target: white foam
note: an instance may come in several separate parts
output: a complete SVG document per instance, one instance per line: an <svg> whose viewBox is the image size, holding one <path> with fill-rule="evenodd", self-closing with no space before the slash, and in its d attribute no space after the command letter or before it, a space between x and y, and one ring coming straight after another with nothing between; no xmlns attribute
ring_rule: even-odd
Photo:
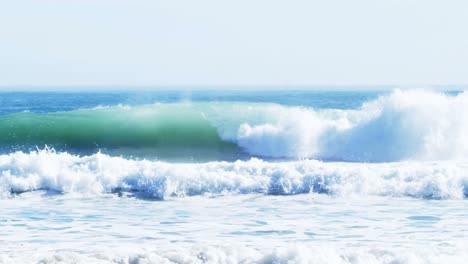
<svg viewBox="0 0 468 264"><path fill-rule="evenodd" d="M231 118L229 127L226 127L226 122L213 122L223 139L235 142L252 154L267 157L311 158L353 161L380 161L468 159L468 92L454 96L433 92L413 90L407 91L397 90L390 94L366 103L359 110L316 110L298 107L288 107L276 105L254 105L246 109L237 109L235 118Z"/></svg>
<svg viewBox="0 0 468 264"><path fill-rule="evenodd" d="M335 264L384 263L466 263L467 251L460 250L452 252L440 252L440 250L426 249L413 250L409 251L395 249L375 248L340 248L326 245L306 244L297 244L276 246L268 250L260 250L252 247L231 245L227 246L195 246L191 248L155 249L123 248L108 250L96 251L92 253L62 252L38 252L21 256L10 257L6 256L0 257L0 263L121 263L125 264L136 263L178 263L182 264L189 263L210 263L223 264L246 263L285 263L308 264L331 263Z"/></svg>
<svg viewBox="0 0 468 264"><path fill-rule="evenodd" d="M0 187L4 196L8 196L11 192L24 192L36 190L51 190L65 193L98 194L119 191L129 191L159 199L197 195L232 193L254 193L288 195L314 192L340 196L360 195L397 196L411 196L423 198L460 199L465 197L468 186L468 163L451 161L439 162L408 162L373 164L359 163L329 163L311 160L287 162L268 162L257 159L247 161L182 164L143 160L129 160L99 153L89 156L80 157L66 153L57 153L48 149L29 153L18 152L0 156Z"/></svg>

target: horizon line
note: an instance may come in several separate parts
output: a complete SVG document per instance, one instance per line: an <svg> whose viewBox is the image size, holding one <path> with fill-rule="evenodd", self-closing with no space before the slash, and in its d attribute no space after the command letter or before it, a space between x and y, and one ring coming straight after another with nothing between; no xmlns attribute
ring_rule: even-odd
<svg viewBox="0 0 468 264"><path fill-rule="evenodd" d="M468 89L468 84L321 84L266 84L262 85L252 84L243 84L239 85L223 84L191 85L155 85L151 84L145 85L119 84L64 84L42 85L24 85L26 84L10 85L6 84L4 85L0 85L0 90L13 89L38 90L86 89L102 89L106 90L110 89L119 90L133 89L144 90L151 90L155 89L162 90L166 89L169 90L203 90L224 89L228 90L261 89L261 90L265 89L284 90L288 89L307 90L339 89L367 90L372 89L376 90L401 89Z"/></svg>

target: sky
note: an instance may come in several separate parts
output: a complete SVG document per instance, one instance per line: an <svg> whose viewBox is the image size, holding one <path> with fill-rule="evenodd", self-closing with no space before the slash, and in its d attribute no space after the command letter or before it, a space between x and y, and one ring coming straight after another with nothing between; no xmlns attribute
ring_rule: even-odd
<svg viewBox="0 0 468 264"><path fill-rule="evenodd" d="M468 0L239 0L231 1L213 0L0 0L0 86L104 86L108 85L129 86L268 86L401 85L406 86L468 84Z"/></svg>

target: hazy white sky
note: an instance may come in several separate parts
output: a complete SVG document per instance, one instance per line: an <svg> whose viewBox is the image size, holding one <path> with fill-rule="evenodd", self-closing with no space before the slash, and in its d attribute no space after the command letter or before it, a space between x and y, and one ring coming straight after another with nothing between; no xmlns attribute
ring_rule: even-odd
<svg viewBox="0 0 468 264"><path fill-rule="evenodd" d="M229 1L215 0L0 0L0 85L263 85L325 85L394 84L401 85L468 84L468 0L233 0Z"/></svg>

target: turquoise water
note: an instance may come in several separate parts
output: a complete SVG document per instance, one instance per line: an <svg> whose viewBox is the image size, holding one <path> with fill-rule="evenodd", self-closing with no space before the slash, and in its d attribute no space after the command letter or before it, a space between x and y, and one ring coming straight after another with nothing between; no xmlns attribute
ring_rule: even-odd
<svg viewBox="0 0 468 264"><path fill-rule="evenodd" d="M132 92L124 91L102 92L0 92L0 263L448 263L464 263L467 257L466 200L468 192L468 94L461 92L442 93L416 90L396 90L387 92L265 91L186 91Z"/></svg>

